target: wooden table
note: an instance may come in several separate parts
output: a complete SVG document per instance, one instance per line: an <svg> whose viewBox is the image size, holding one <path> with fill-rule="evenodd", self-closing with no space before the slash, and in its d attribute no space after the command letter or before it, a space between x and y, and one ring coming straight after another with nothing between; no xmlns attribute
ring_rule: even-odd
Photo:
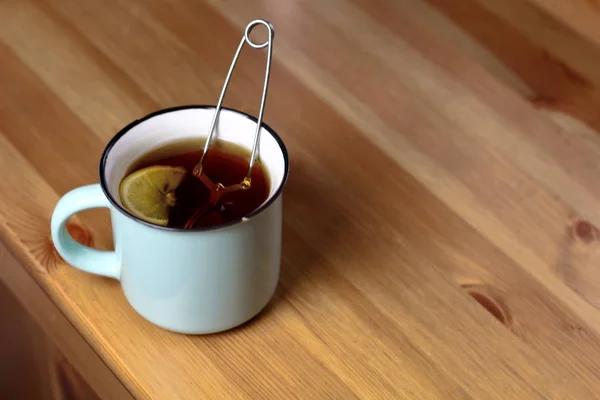
<svg viewBox="0 0 600 400"><path fill-rule="evenodd" d="M409 399L600 399L600 55L600 4L594 0L355 0L171 1L3 0L0 4L0 188L1 277L84 378L104 398L196 399L200 398ZM164 331L145 321L130 308L116 282L83 273L60 261L49 238L49 218L58 197L76 186L97 182L97 164L104 145L124 124L160 108L192 103L214 104L244 25L257 16L271 21L276 28L274 62L265 121L281 134L291 153L291 175L284 197L284 245L280 285L269 307L250 323L224 334L189 337ZM256 115L264 61L261 53L244 52L225 103ZM113 245L107 212L83 212L69 227L80 241L105 250Z"/></svg>

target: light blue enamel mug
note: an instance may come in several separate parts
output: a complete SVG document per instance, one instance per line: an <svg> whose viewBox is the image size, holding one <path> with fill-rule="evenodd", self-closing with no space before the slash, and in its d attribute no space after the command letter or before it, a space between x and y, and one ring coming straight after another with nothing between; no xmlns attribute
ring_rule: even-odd
<svg viewBox="0 0 600 400"><path fill-rule="evenodd" d="M119 280L129 303L138 313L152 323L169 330L190 334L212 333L229 329L248 321L262 310L272 297L278 282L281 256L282 192L288 176L289 166L288 154L282 139L269 127L262 123L259 156L270 178L270 195L261 206L241 220L218 226L184 230L153 225L136 218L122 206L119 196L119 185L130 165L148 151L173 141L189 138L206 137L215 106L185 106L158 111L128 125L110 141L104 151L99 165L100 183L77 188L64 195L56 205L51 222L52 239L57 250L67 263L84 271ZM115 251L101 251L78 244L66 230L67 219L81 210L103 207L110 209ZM247 149L252 149L257 122L255 118L235 110L222 108L214 134L220 140L236 143Z"/></svg>

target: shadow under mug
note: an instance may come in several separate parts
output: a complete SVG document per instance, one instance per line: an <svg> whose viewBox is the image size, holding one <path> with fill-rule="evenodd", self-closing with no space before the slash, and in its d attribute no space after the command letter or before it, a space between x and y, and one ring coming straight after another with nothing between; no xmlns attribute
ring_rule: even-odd
<svg viewBox="0 0 600 400"><path fill-rule="evenodd" d="M66 262L81 270L119 280L127 300L140 315L156 325L169 330L190 334L214 333L232 328L249 320L261 311L270 300L278 283L281 257L282 201L281 195L288 176L289 164L287 149L279 136L268 125L262 124L259 151L260 159L270 177L270 192L266 201L257 209L241 220L218 226L188 230L158 226L144 222L131 214L122 206L119 196L119 186L128 168L135 160L157 146L181 139L206 137L214 111L214 106L185 106L158 111L133 122L120 131L108 144L104 151L99 165L100 183L77 188L64 195L59 201L52 216L51 229L54 245ZM110 209L115 251L101 251L81 245L72 238L66 228L66 222L73 214L87 209L105 207ZM222 108L215 130L216 139L237 143L248 150L252 148L257 121L249 115L232 109Z"/></svg>

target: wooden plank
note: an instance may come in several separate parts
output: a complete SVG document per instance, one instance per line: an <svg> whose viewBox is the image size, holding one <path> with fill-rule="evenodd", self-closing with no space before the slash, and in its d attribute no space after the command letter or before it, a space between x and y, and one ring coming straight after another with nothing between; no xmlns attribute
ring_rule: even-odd
<svg viewBox="0 0 600 400"><path fill-rule="evenodd" d="M39 348L43 347L45 337L39 330L19 305L6 286L0 283L0 351L2 358L0 365L0 391L4 396L12 398L27 398L44 399L49 397L45 395L48 390L44 376L46 369L45 361L39 353Z"/></svg>
<svg viewBox="0 0 600 400"><path fill-rule="evenodd" d="M528 0L555 17L587 39L597 45L600 45L600 24L597 22L600 17L600 4L595 0L578 0L566 2L559 0Z"/></svg>
<svg viewBox="0 0 600 400"><path fill-rule="evenodd" d="M131 395L62 313L4 245L0 243L0 279L19 300L21 304L52 342L53 346L39 343L33 348L36 366L41 377L40 396L52 396L57 399L68 398L92 399L91 392L96 392L102 399L134 399ZM79 374L93 387L88 389L87 384L79 382ZM63 392L76 393L77 397L62 397ZM33 338L37 341L48 340L39 334ZM3 315L4 323L9 322L7 313ZM22 396L22 398L39 398L34 396ZM59 352L52 351L55 345Z"/></svg>
<svg viewBox="0 0 600 400"><path fill-rule="evenodd" d="M131 398L127 392L120 391L115 385L122 386L111 373L110 381L103 380L107 369L102 363L100 368L89 368L96 362L97 356L85 343L81 345L82 340L73 327L63 319L64 324L56 330L60 323L56 319L57 311L55 306L45 307L49 302L36 283L26 276L21 280L14 275L28 275L3 246L0 250L0 258L3 268L0 272L0 304L2 322L0 350L2 354L2 363L0 367L0 389L4 396L11 398L38 399L43 400L80 399L98 400L98 396L88 383L58 349L36 322L41 322L50 329L63 345L67 343L65 348L84 372L93 372L89 376L103 394L105 399L116 398L111 396L118 395L126 399ZM28 310L43 309L51 312L46 314L38 314L35 322L12 295L16 295L30 303ZM35 298L36 306L28 301ZM12 288L12 293L5 284ZM32 293L29 297L22 295ZM75 352L84 349L83 353ZM91 355L91 359L84 358Z"/></svg>
<svg viewBox="0 0 600 400"><path fill-rule="evenodd" d="M0 55L5 65L0 80L6 97L0 100L0 199L0 235L12 252L119 379L136 397L223 398L575 398L594 398L600 379L600 281L594 267L599 260L600 188L597 183L599 142L594 138L593 104L574 103L568 114L588 125L587 130L549 116L530 100L538 95L595 99L597 53L581 54L594 46L565 27L556 50L544 35L522 25L533 14L536 28L550 26L551 17L513 0L514 10L483 0L461 0L452 7L436 0L395 2L351 0L276 2L156 0L96 2L10 0L0 6ZM57 257L48 238L48 219L59 194L78 185L96 182L96 158L117 126L156 106L214 102L244 25L258 14L276 24L276 48L266 121L280 133L291 151L292 175L285 194L283 266L280 286L272 303L255 321L225 334L196 337L172 334L149 324L129 307L116 282L87 275L67 266ZM255 113L264 60L256 53L243 54L228 96L228 104ZM107 214L82 214L70 227L80 241L103 249L112 246ZM568 59L574 48L579 56L566 64L590 84L578 87L558 61L543 58L546 51L558 60ZM505 41L493 35L493 27L501 31Z"/></svg>
<svg viewBox="0 0 600 400"><path fill-rule="evenodd" d="M586 185L577 185L574 181L598 166L592 153L579 142L565 142L560 131L527 114L518 119L519 106L515 106L510 119L483 103L494 99L468 90L464 86L483 87L483 93L490 94L486 86L473 84L464 73L458 78L449 76L414 51L407 43L396 39L394 51L391 46L386 53L384 45L393 41L388 30L377 49L372 50L365 43L362 57L356 57L357 50L349 51L360 43L360 32L381 30L374 21L355 12L344 27L344 34L357 40L346 40L338 31L331 28L308 35L280 35L279 40L284 42L281 60L308 85L367 135L402 166L416 177L451 208L546 285L560 291L563 299L568 302L590 322L598 312L566 289L548 267L559 257L566 229L579 217L572 209L577 210L598 225L598 203L587 191L599 188L590 174ZM359 85L352 85L355 76L365 75L370 68L379 68L369 53L377 52L381 63L387 56L390 68L370 78L377 87L391 89L368 92ZM426 47L429 55L442 52L427 37L405 21L396 26L405 27L403 33L410 34L414 44ZM537 141L547 148L549 143L562 154L550 160L548 154L527 143L532 134L524 125L545 125ZM337 61L319 56L319 42L340 48L341 63L347 67L347 74L334 71ZM319 66L294 49L305 45L312 40L313 58L322 61ZM250 15L249 8L239 7L229 15L242 21ZM564 164L582 162L582 157L588 160L576 167L572 166L570 176L565 176ZM325 26L345 21L324 18L321 23ZM425 71L437 77L435 85L429 85ZM515 100L511 98L510 102L497 100L494 104L505 108ZM279 15L265 8L260 10L274 19ZM232 4L216 3L225 12ZM354 29L359 20L366 24L361 30ZM410 77L397 71L411 70ZM458 94L462 102L450 102ZM458 61L454 55L442 59ZM308 20L310 13L306 12L301 20ZM403 51L403 55L385 56ZM491 189L485 182L495 182ZM300 7L294 11L302 16ZM558 195L570 204L565 205Z"/></svg>
<svg viewBox="0 0 600 400"><path fill-rule="evenodd" d="M482 0L473 1L467 0L451 4L442 1L432 0L429 2L451 18L459 29L496 57L500 64L519 77L520 84L514 84L486 65L487 60L475 54L475 59L489 71L510 87L512 87L538 108L554 110L566 114L596 130L600 130L600 121L595 111L600 104L600 75L596 66L600 61L600 48L595 46L526 1L520 0L512 0L501 2ZM583 134L590 147L599 149L600 137L597 132L574 128L573 134ZM455 45L454 40L446 35L444 39Z"/></svg>

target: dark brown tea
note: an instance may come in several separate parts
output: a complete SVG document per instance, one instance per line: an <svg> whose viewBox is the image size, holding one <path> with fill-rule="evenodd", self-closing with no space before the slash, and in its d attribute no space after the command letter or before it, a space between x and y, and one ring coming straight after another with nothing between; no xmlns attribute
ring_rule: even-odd
<svg viewBox="0 0 600 400"><path fill-rule="evenodd" d="M135 161L127 172L126 178L132 174L148 167L160 166L183 167L186 172L174 190L167 194L173 198L169 205L166 226L177 228L192 228L220 225L243 218L256 209L268 198L270 185L268 174L258 158L251 173L251 188L224 194L216 206L211 205L209 200L210 190L192 172L202 156L204 141L187 139L173 142L152 150ZM250 152L238 145L232 143L213 140L203 163L203 172L214 182L228 186L241 183L247 174L250 156ZM200 218L192 218L203 206L206 210ZM191 217L194 222L190 227Z"/></svg>

